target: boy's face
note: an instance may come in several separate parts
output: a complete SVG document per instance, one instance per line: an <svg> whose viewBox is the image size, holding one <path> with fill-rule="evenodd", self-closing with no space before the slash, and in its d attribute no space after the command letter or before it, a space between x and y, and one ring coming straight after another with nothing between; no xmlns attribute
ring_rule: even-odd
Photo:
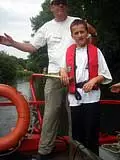
<svg viewBox="0 0 120 160"><path fill-rule="evenodd" d="M76 25L72 27L72 33L71 34L73 39L76 41L77 47L84 47L87 43L88 33L84 25L82 24L78 24L80 25Z"/></svg>

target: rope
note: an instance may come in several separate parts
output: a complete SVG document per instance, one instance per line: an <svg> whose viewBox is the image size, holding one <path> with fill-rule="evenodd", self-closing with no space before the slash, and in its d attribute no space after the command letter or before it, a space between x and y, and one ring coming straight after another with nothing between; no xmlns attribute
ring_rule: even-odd
<svg viewBox="0 0 120 160"><path fill-rule="evenodd" d="M13 153L17 150L18 150L18 147L19 148L21 144L21 140L17 143L19 144L15 147L17 148L12 148L8 150L10 151L4 153L0 153L0 157L7 156Z"/></svg>
<svg viewBox="0 0 120 160"><path fill-rule="evenodd" d="M30 120L31 118L29 127L28 132L29 134L26 135L26 138L31 137L33 133L34 126L40 123L39 122L36 118L37 116L37 110L36 112L33 108L35 107L31 107L30 110L31 116Z"/></svg>

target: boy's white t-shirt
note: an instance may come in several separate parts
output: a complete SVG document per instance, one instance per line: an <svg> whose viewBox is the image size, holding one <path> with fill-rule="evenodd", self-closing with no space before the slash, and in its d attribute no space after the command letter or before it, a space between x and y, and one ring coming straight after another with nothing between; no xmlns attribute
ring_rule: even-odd
<svg viewBox="0 0 120 160"><path fill-rule="evenodd" d="M64 61L65 62L66 49L73 43L74 43L74 41L71 36L70 27L70 25L74 19L80 19L76 17L72 17L68 16L67 19L61 22L56 22L55 19L52 20L46 23L38 30L33 39L31 42L32 45L37 49L38 49L43 46L47 44L48 50L48 56L49 60L48 73L58 73L60 69L61 65Z"/></svg>

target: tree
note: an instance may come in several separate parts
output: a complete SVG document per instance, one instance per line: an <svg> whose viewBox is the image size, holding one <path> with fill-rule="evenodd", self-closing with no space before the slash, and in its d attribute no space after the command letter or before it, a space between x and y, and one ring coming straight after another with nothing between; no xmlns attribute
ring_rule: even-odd
<svg viewBox="0 0 120 160"><path fill-rule="evenodd" d="M30 21L31 19L32 28L35 33L38 29L40 27L46 22L52 19L53 18L52 14L49 9L49 1L51 0L47 0L42 4L42 8L43 10L38 13L40 14L36 16L31 18ZM34 33L33 34L34 36Z"/></svg>
<svg viewBox="0 0 120 160"><path fill-rule="evenodd" d="M81 1L75 0L69 0L69 5L70 9L69 11L70 15L78 16L82 17L92 24L97 28L98 36L98 45L101 50L102 50L107 62L115 82L120 81L120 62L120 46L120 29L119 31L120 25L120 18L119 20L120 14L120 9L119 11L120 1L118 0L115 1L111 0L98 0L100 1L92 0L89 1L85 0L79 0Z"/></svg>
<svg viewBox="0 0 120 160"><path fill-rule="evenodd" d="M38 72L43 69L43 68L48 66L48 59L47 50L47 46L44 47L40 48L40 50L38 50L36 54L29 55L28 57L31 62L32 68L31 67L32 71L34 67L34 72ZM32 27L33 31L32 36L34 36L34 34L38 29L39 28L46 22L52 19L53 17L49 9L49 0L47 0L42 4L42 9L44 10L38 13L40 14L36 16L31 18L30 20L31 20Z"/></svg>
<svg viewBox="0 0 120 160"><path fill-rule="evenodd" d="M0 83L4 83L8 84L14 80L16 76L16 67L17 69L16 64L12 57L11 57L3 51L0 51Z"/></svg>

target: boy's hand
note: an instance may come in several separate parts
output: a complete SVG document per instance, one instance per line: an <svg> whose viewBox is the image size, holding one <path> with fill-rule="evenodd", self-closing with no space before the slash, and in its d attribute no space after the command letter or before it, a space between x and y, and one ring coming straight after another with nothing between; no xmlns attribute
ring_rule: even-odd
<svg viewBox="0 0 120 160"><path fill-rule="evenodd" d="M83 89L85 92L90 92L93 88L95 86L99 84L104 81L105 78L103 77L105 76L99 75L98 76L91 79L86 83L84 84Z"/></svg>
<svg viewBox="0 0 120 160"><path fill-rule="evenodd" d="M96 84L96 83L95 79L92 79L90 80L86 83L84 84L82 89L86 92L90 92Z"/></svg>

